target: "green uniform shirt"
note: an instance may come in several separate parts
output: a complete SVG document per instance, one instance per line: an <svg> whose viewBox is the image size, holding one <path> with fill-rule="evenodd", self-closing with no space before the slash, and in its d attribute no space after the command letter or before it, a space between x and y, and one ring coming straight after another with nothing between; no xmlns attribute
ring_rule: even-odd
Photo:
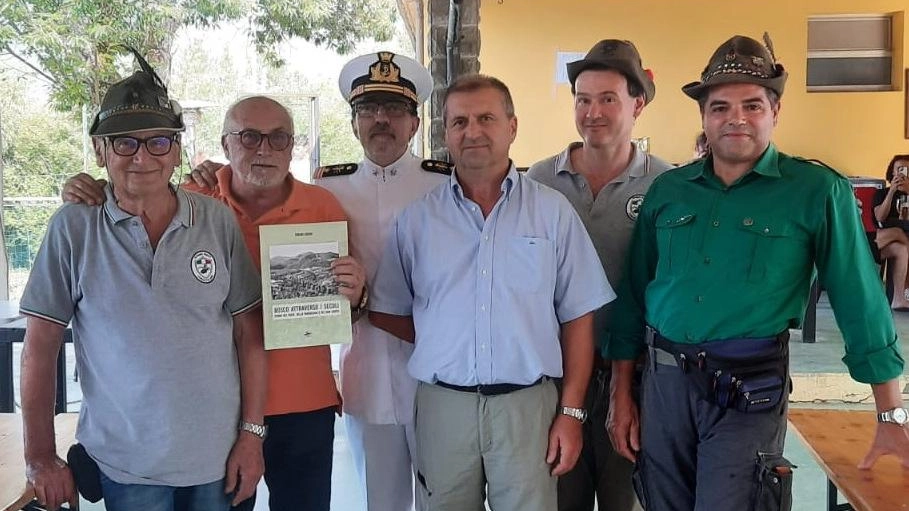
<svg viewBox="0 0 909 511"><path fill-rule="evenodd" d="M613 334L603 355L611 359L636 359L644 349L643 334L645 322L669 339L683 344L731 338L773 336L788 328L800 326L807 302L814 266L827 292L847 348L844 360L854 380L875 384L900 376L903 366L890 311L858 216L850 182L830 169L782 154L771 144L751 171L727 188L714 174L710 158L665 173L655 181L643 203L631 243L626 274L613 315Z"/></svg>

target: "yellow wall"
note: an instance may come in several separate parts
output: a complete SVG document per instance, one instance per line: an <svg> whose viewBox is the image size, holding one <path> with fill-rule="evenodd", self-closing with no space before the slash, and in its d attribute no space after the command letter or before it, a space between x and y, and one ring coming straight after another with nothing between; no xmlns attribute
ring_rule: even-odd
<svg viewBox="0 0 909 511"><path fill-rule="evenodd" d="M784 152L823 160L848 175L880 176L893 153L909 153L909 141L904 138L905 97L903 64L909 65L909 40L903 28L907 0L766 0L762 2L644 0L482 0L480 10L481 72L501 78L513 91L519 123L517 140L512 148L512 158L522 167L561 150L576 138L569 85L554 85L556 51L585 52L598 40L607 38L632 39L642 55L644 66L653 69L657 88L655 100L645 109L634 130L634 137L650 136L651 152L673 162L690 159L695 136L701 128L697 104L682 93L679 87L697 79L715 47L736 33L760 40L764 29L770 32L777 57L789 72L780 119L773 139ZM806 93L807 15L839 13L897 13L894 29L898 42L894 50L895 62L901 63L896 92Z"/></svg>

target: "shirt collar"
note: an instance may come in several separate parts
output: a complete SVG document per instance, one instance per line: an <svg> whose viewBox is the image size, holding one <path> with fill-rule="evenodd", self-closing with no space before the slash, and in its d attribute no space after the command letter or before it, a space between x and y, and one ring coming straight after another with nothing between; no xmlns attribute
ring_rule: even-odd
<svg viewBox="0 0 909 511"><path fill-rule="evenodd" d="M501 184L500 188L504 197L508 197L520 177L520 176L512 160L509 159L509 169ZM450 174L449 185L457 198L464 201L466 198L463 193L463 188L460 184L457 178L457 168Z"/></svg>
<svg viewBox="0 0 909 511"><path fill-rule="evenodd" d="M387 180L395 178L405 173L408 168L407 162L416 158L409 150L403 153L397 160L385 167L380 166L365 156L361 164L362 168L362 175L375 178Z"/></svg>
<svg viewBox="0 0 909 511"><path fill-rule="evenodd" d="M780 178L778 151L774 144L770 143L761 156L750 171L746 173L744 177L751 173L755 173L765 177ZM685 179L694 180L701 178L705 179L714 177L713 168L713 159L711 156L698 160L687 166L679 170L683 175Z"/></svg>
<svg viewBox="0 0 909 511"><path fill-rule="evenodd" d="M225 165L216 171L217 185L220 198L224 201L235 211L242 215L247 216L231 190L232 176L232 169L229 165ZM291 191L286 200L277 208L283 213L291 213L305 208L309 199L306 194L302 186L296 186L295 179L288 173L288 178L290 181ZM269 213L266 213L259 218L264 218Z"/></svg>
<svg viewBox="0 0 909 511"><path fill-rule="evenodd" d="M168 183L170 189L176 196L178 208L176 213L171 223L177 222L186 227L190 227L194 225L195 217L195 203L192 195ZM103 206L106 214L116 223L133 218L136 216L123 210L118 206L116 197L113 192L112 184L109 182L104 186L104 191L106 199Z"/></svg>
<svg viewBox="0 0 909 511"><path fill-rule="evenodd" d="M636 144L629 142L632 147L632 158L627 166L623 171L614 181L623 181L628 177L644 177L649 171L649 155L639 150ZM583 142L573 142L562 152L556 156L555 169L556 174L562 173L579 174L572 166L570 157L571 151L582 146Z"/></svg>
<svg viewBox="0 0 909 511"><path fill-rule="evenodd" d="M556 156L555 167L555 175L564 172L571 174L577 174L571 163L570 155L571 151L582 146L582 142L571 142L565 150Z"/></svg>

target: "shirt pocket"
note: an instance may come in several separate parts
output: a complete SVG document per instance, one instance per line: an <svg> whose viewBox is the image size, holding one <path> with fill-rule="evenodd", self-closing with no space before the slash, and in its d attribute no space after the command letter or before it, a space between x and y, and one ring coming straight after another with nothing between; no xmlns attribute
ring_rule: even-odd
<svg viewBox="0 0 909 511"><path fill-rule="evenodd" d="M555 244L547 238L516 236L508 239L506 248L505 269L509 285L513 289L523 292L537 293L554 288L554 276Z"/></svg>
<svg viewBox="0 0 909 511"><path fill-rule="evenodd" d="M748 282L777 282L794 280L802 277L809 260L807 237L788 220L771 218L765 219L754 218L744 220L739 227L752 245L751 256L746 272Z"/></svg>
<svg viewBox="0 0 909 511"><path fill-rule="evenodd" d="M673 274L680 272L686 265L692 248L691 243L692 234L695 228L696 215L692 213L676 213L658 218L656 224L656 233L659 258L659 264L663 265L662 272Z"/></svg>

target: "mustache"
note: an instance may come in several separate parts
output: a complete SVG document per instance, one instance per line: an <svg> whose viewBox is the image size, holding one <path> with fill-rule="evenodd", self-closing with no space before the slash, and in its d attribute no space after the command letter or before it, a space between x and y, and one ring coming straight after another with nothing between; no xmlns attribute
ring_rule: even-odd
<svg viewBox="0 0 909 511"><path fill-rule="evenodd" d="M386 124L380 124L370 129L369 134L370 137L377 135L390 135L395 138L395 134L391 128Z"/></svg>
<svg viewBox="0 0 909 511"><path fill-rule="evenodd" d="M465 138L462 144L462 147L466 147L481 146L490 145L490 140L486 137L478 137L470 139Z"/></svg>

